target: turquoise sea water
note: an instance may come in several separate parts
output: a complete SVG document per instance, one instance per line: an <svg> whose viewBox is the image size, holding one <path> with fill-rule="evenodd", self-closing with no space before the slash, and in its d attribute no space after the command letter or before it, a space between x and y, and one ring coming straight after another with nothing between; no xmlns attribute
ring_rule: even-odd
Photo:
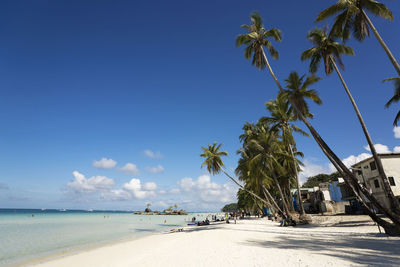
<svg viewBox="0 0 400 267"><path fill-rule="evenodd" d="M179 226L184 226L194 215L199 220L203 220L208 214L203 213L199 214L191 214L184 216L142 215L135 215L130 212L96 211L91 212L85 211L31 210L26 210L0 209L0 266L10 266L58 253L68 253L76 251L83 248L100 245L127 238L137 238L149 234L161 232Z"/></svg>

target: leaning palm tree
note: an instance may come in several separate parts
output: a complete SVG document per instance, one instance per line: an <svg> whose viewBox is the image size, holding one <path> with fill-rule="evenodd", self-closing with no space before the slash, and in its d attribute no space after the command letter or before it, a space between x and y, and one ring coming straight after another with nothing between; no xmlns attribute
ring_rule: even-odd
<svg viewBox="0 0 400 267"><path fill-rule="evenodd" d="M347 167L343 167L338 164L336 160L332 159L323 146L319 145L324 153L343 177L346 182L355 194L357 199L367 210L368 215L376 222L383 227L387 233L400 233L400 228L396 228L400 226L400 219L397 212L384 208L369 191L359 185L358 181L351 172L347 171ZM293 71L286 80L286 86L287 90L282 94L294 103L298 103L301 108L296 111L300 117L305 116L305 114L310 114L306 100L307 99L313 100L317 104L322 103L316 91L307 89L311 82L303 83L304 75L300 78L298 74ZM362 195L367 198L396 224L397 226L394 227L378 217L376 215L370 208L365 201ZM311 76L306 79L312 80L311 84L315 83L319 78Z"/></svg>
<svg viewBox="0 0 400 267"><path fill-rule="evenodd" d="M394 93L393 97L385 104L386 109L387 108L392 104L400 101L400 77L393 77L395 78L390 78L383 80L386 81L394 81L394 87L395 85ZM394 126L397 126L398 122L400 119L400 110L397 114L393 123Z"/></svg>
<svg viewBox="0 0 400 267"><path fill-rule="evenodd" d="M226 156L229 154L228 153L224 151L220 151L222 144L217 144L215 141L211 146L209 143L208 147L202 147L203 151L203 152L200 156L205 158L205 159L201 166L203 167L206 166L209 173L213 175L218 174L222 172L229 178L238 186L259 200L266 204L268 204L268 202L260 197L258 195L242 186L239 182L226 172L224 163L223 162L221 158L222 156Z"/></svg>
<svg viewBox="0 0 400 267"><path fill-rule="evenodd" d="M309 130L314 139L323 152L342 176L355 194L357 199L363 206L370 217L376 222L383 227L387 233L394 234L394 232L399 231L400 233L400 214L397 213L383 207L367 189L360 186L356 177L355 176L332 150L313 127L294 102L289 99L289 101L300 118ZM249 32L247 37L241 35L237 38L236 43L238 46L242 44L248 45L245 52L246 57L253 55L253 62L261 61L257 64L261 68L266 65L268 68L270 73L277 85L281 93L285 91L274 74L263 49L265 42L259 40L252 37L258 36L258 38L267 38L267 36L258 34L257 29L261 30L265 29L262 24L262 19L256 12L251 15L252 26L244 26ZM361 195L361 193L365 196L393 222L395 223L395 226L376 216L375 214L366 203ZM270 42L266 47L271 46ZM261 53L263 57L260 56Z"/></svg>
<svg viewBox="0 0 400 267"><path fill-rule="evenodd" d="M354 99L336 63L343 69L344 67L341 59L341 55L354 55L353 49L350 47L336 42L337 36L327 34L327 29L324 30L316 28L308 33L307 38L313 43L314 47L308 49L302 53L301 60L310 60L310 65L309 69L311 73L316 73L322 60L324 62L325 72L328 76L335 70L352 104L370 148L372 154L377 165L377 168L383 183L385 192L390 202L392 207L400 213L400 204L395 198L383 168L382 162L377 153L371 137L362 116Z"/></svg>
<svg viewBox="0 0 400 267"><path fill-rule="evenodd" d="M365 11L368 11L375 15L386 19L393 20L392 12L383 4L375 0L338 0L337 3L320 12L316 20L317 22L324 20L341 12L335 19L332 29L332 33L336 35L340 34L344 40L348 39L350 36L350 31L352 30L354 36L357 40L362 41L369 35L369 29L370 27L380 44L385 51L391 62L399 75L400 75L400 66L383 40Z"/></svg>
<svg viewBox="0 0 400 267"><path fill-rule="evenodd" d="M275 100L271 100L266 103L266 106L270 113L270 117L265 117L261 119L272 125L272 128L279 128L281 132L283 144L285 145L292 158L291 161L292 166L287 166L292 169L296 180L297 188L297 192L299 207L300 214L305 214L305 213L301 197L300 184L298 174L298 161L293 152L293 145L295 148L295 142L293 137L292 132L297 132L304 136L308 136L308 134L292 123L296 118L292 108L287 100L283 96L282 94L279 94Z"/></svg>

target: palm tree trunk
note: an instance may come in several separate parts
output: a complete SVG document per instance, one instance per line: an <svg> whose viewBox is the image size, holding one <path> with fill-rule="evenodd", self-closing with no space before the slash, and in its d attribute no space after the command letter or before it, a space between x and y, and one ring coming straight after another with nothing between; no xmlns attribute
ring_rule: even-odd
<svg viewBox="0 0 400 267"><path fill-rule="evenodd" d="M278 189L278 191L282 199L282 202L283 208L287 215L289 215L289 209L287 203L285 199L285 195L284 195L278 180L275 174L272 172L273 179L275 182Z"/></svg>
<svg viewBox="0 0 400 267"><path fill-rule="evenodd" d="M290 188L291 187L290 178L288 180L288 186L289 196L289 200L290 208L291 212L295 212L293 201L293 196L291 191Z"/></svg>
<svg viewBox="0 0 400 267"><path fill-rule="evenodd" d="M299 112L297 106L291 101L290 101L293 107L298 113L300 118L309 130L312 135L314 139L320 147L323 152L336 168L341 171L342 175L345 180L354 191L355 186L359 184L357 179L330 148L320 136L316 130L312 126L305 117L304 115ZM395 223L400 231L400 218L399 214L394 213L389 209L382 207L379 202L376 201L375 197L366 190L361 190L366 197L377 207L391 220ZM270 66L266 56L264 50L262 49L264 59L269 70L277 85L281 92L284 92L283 88L280 84L273 72ZM365 204L364 201L360 203Z"/></svg>
<svg viewBox="0 0 400 267"><path fill-rule="evenodd" d="M283 211L280 208L279 206L274 199L267 188L263 185L262 186L264 190L265 195L266 194L273 204L276 209L277 210L281 212L283 215Z"/></svg>
<svg viewBox="0 0 400 267"><path fill-rule="evenodd" d="M296 180L297 186L297 191L299 210L301 215L305 214L304 208L301 197L300 185L297 168L296 159L293 152L292 147L289 143L289 147L291 155L293 159L294 168Z"/></svg>
<svg viewBox="0 0 400 267"><path fill-rule="evenodd" d="M249 190L245 188L240 184L231 176L224 170L222 168L223 173L229 178L237 185L242 189L248 193L261 201L267 205L268 205L268 202L260 197L256 194Z"/></svg>
<svg viewBox="0 0 400 267"><path fill-rule="evenodd" d="M361 11L367 22L369 26L373 32L376 38L382 47L385 51L391 62L400 77L400 66L398 62L397 62L395 58L392 54L388 47L383 40L378 32L374 26L372 22L367 15L364 10L361 9Z"/></svg>
<svg viewBox="0 0 400 267"><path fill-rule="evenodd" d="M372 154L377 166L378 171L381 179L383 183L383 188L386 195L390 202L391 208L396 211L400 214L400 203L396 200L389 183L386 174L385 174L381 160L377 153L371 137L368 131L365 123L355 101L346 84L333 58L331 56L329 59L332 63L335 69L350 100L352 104L361 125L363 131L366 138Z"/></svg>
<svg viewBox="0 0 400 267"><path fill-rule="evenodd" d="M268 208L272 209L273 207L273 206L270 201L264 190L262 190L263 194L265 199L268 204L267 205Z"/></svg>

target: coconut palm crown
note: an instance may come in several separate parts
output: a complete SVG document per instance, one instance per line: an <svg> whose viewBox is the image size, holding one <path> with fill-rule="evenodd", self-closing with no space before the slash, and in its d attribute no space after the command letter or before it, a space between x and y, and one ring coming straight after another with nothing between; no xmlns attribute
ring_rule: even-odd
<svg viewBox="0 0 400 267"><path fill-rule="evenodd" d="M363 14L363 10L368 11L375 15L386 19L393 20L392 12L383 4L375 0L338 0L337 3L320 12L316 20L318 22L340 13L336 18L332 27L332 32L336 34L340 34L344 40L349 39L351 30L353 35L357 40L362 41L369 35L369 29L367 19Z"/></svg>
<svg viewBox="0 0 400 267"><path fill-rule="evenodd" d="M322 59L324 63L325 71L327 75L331 74L334 68L332 63L336 62L340 68L344 69L344 65L341 59L341 55L354 55L354 51L351 47L341 44L336 41L338 37L332 34L330 35L327 34L327 28L323 29L315 28L308 33L307 38L310 42L314 44L314 47L306 50L301 54L301 59L302 61L311 59L310 60L309 72L314 73L318 70Z"/></svg>
<svg viewBox="0 0 400 267"><path fill-rule="evenodd" d="M318 77L313 75L307 77L304 75L300 77L297 72L293 71L285 81L286 83L286 89L283 94L286 98L290 100L290 102L296 105L298 110L303 116L312 118L314 114L310 113L308 104L305 99L311 99L315 104L322 105L322 101L319 96L317 91L313 89L309 89L308 87L322 79ZM299 115L295 113L297 118L299 118Z"/></svg>
<svg viewBox="0 0 400 267"><path fill-rule="evenodd" d="M277 98L274 100L270 100L265 103L267 109L270 113L270 117L262 117L260 120L272 126L272 128L280 128L282 132L282 139L285 144L295 144L293 136L291 132L295 132L299 133L304 136L308 136L308 134L298 127L291 122L297 119L296 118L294 111L286 97L282 94L278 94Z"/></svg>
<svg viewBox="0 0 400 267"><path fill-rule="evenodd" d="M257 12L253 12L250 17L251 19L251 25L242 25L241 27L246 29L249 33L238 35L236 39L236 46L246 45L244 53L246 59L252 58L252 65L254 65L260 69L264 69L266 65L263 55L263 46L265 46L273 59L278 59L279 55L278 51L274 48L268 38L272 38L279 43L282 39L280 30L275 28L268 30L263 26L263 21L261 17Z"/></svg>
<svg viewBox="0 0 400 267"><path fill-rule="evenodd" d="M228 153L224 151L220 151L220 146L221 148L222 144L217 144L217 142L214 142L211 146L209 143L208 147L202 147L203 151L203 152L200 156L205 158L205 159L201 166L203 167L206 166L209 173L213 174L218 174L224 166L224 164L221 158L221 156L226 156L229 154Z"/></svg>

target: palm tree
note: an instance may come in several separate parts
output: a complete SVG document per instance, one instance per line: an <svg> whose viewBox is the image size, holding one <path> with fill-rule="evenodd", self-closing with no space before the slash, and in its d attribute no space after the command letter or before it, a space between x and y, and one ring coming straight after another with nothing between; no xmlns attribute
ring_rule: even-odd
<svg viewBox="0 0 400 267"><path fill-rule="evenodd" d="M383 80L386 81L394 81L394 84L395 88L393 97L385 104L386 109L387 108L392 104L395 102L396 102L400 101L400 77L393 77L395 78L390 78ZM400 110L397 114L393 123L394 126L397 126L398 122L400 119Z"/></svg>
<svg viewBox="0 0 400 267"><path fill-rule="evenodd" d="M221 172L222 172L229 178L238 186L261 201L266 204L268 204L267 202L256 194L249 190L244 187L238 182L230 175L226 172L224 163L223 162L221 158L222 156L226 156L229 154L228 153L224 151L220 151L222 144L217 144L217 142L214 142L213 145L208 144L208 147L202 147L203 151L203 152L200 156L205 158L205 159L201 166L203 167L206 166L209 173L213 175L217 174Z"/></svg>
<svg viewBox="0 0 400 267"><path fill-rule="evenodd" d="M319 96L317 91L313 89L308 89L309 86L317 82L322 79L313 75L307 77L304 75L300 77L297 72L294 71L289 74L289 77L285 80L286 84L286 89L282 95L292 103L292 105L297 107L297 110L295 110L296 119L298 119L302 116L307 117L313 117L313 115L310 111L306 99L311 99L315 104L321 105L322 101Z"/></svg>
<svg viewBox="0 0 400 267"><path fill-rule="evenodd" d="M314 47L308 49L302 53L301 57L302 61L310 59L310 66L309 68L311 73L315 73L319 68L321 60L324 60L325 72L328 76L335 70L352 104L362 128L364 134L366 138L372 154L377 165L377 168L383 183L384 187L383 187L386 194L391 203L391 206L400 213L400 205L395 198L383 168L382 162L377 153L368 130L361 114L354 99L337 66L336 62L338 62L340 67L344 68L341 58L341 54L354 55L353 49L351 47L341 44L336 41L337 36L331 34L328 36L326 29L324 30L316 28L308 33L307 38L313 43Z"/></svg>
<svg viewBox="0 0 400 267"><path fill-rule="evenodd" d="M252 65L255 65L258 69L263 69L267 66L271 75L279 87L281 87L269 63L263 48L265 46L273 59L278 59L279 55L278 51L274 48L268 38L273 38L275 41L280 42L282 38L281 37L281 33L279 29L274 29L266 30L263 25L263 21L260 15L256 11L250 15L251 25L242 25L241 27L246 29L249 33L238 35L236 39L236 46L238 47L243 45L247 45L246 46L244 53L246 59L252 58Z"/></svg>
<svg viewBox="0 0 400 267"><path fill-rule="evenodd" d="M254 164L250 164L250 160L254 157L254 152L247 144L243 143L243 148L237 152L241 156L238 162L238 166L235 170L236 175L237 175L239 180L244 182L246 187L250 188L257 192L261 191L264 195L265 198L268 203L267 206L271 207L274 209L283 213L279 206L271 194L268 189L272 187L273 181L263 172L263 168ZM251 138L255 138L254 133Z"/></svg>
<svg viewBox="0 0 400 267"><path fill-rule="evenodd" d="M292 123L296 118L292 108L289 103L282 94L279 94L275 100L271 100L266 103L266 106L269 111L271 115L270 117L265 117L261 119L272 125L272 128L279 128L282 133L282 140L292 158L291 162L292 166L287 166L292 169L296 180L297 187L297 191L300 214L305 214L305 213L301 197L300 184L298 174L298 166L297 159L294 154L292 146L295 146L295 142L292 133L292 131L302 134L304 137L309 135Z"/></svg>
<svg viewBox="0 0 400 267"><path fill-rule="evenodd" d="M385 208L377 202L376 198L372 195L371 195L367 189L360 186L356 177L344 164L340 159L331 149L313 127L304 115L301 110L297 107L295 102L290 99L289 100L296 113L303 122L306 125L314 139L323 152L343 177L354 193L359 201L363 206L370 217L376 222L383 227L387 233L391 233L400 227L400 217L397 213ZM245 53L245 57L251 56L253 53L253 62L262 61L264 58L264 63L261 62L255 66L261 68L266 65L268 68L270 73L277 85L281 93L285 91L274 74L265 54L263 47L266 42L258 41L252 37L259 36L257 37L267 39L267 36L258 34L257 29L261 30L265 29L262 24L262 19L256 12L251 15L252 26L242 26L250 32L245 35L239 35L236 41L237 46L243 44L247 45ZM376 216L361 196L361 192L365 196L391 220L396 224L395 228L389 223ZM271 47L270 42L267 47ZM263 58L259 56L261 52Z"/></svg>
<svg viewBox="0 0 400 267"><path fill-rule="evenodd" d="M386 19L393 20L392 12L383 4L375 0L338 0L337 3L320 12L316 20L318 22L324 20L341 12L340 14L336 16L335 21L332 27L332 33L336 35L340 34L344 40L348 39L350 36L350 30L352 30L354 36L357 40L362 41L369 35L369 26L380 44L385 51L391 62L399 75L400 75L400 66L383 40L365 11L368 11L375 15Z"/></svg>
<svg viewBox="0 0 400 267"><path fill-rule="evenodd" d="M279 159L283 157L291 158L283 149L283 145L278 139L278 135L277 131L265 127L261 127L255 139L250 140L249 147L254 153L253 157L249 160L250 166L255 165L263 172L265 177L272 178L275 183L277 189L282 200L284 211L288 214L290 213L289 208L289 202L282 189L278 178L284 176L281 174L285 173L284 167L280 164Z"/></svg>

